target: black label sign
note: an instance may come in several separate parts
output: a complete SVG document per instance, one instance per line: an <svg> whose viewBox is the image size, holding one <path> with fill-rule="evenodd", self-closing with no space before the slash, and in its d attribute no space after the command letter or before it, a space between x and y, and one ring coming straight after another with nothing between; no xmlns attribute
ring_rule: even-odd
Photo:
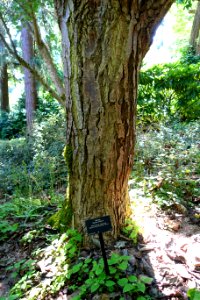
<svg viewBox="0 0 200 300"><path fill-rule="evenodd" d="M104 216L102 217L88 220L85 222L86 224L88 234L102 233L103 232L110 231L112 230L111 219L110 221L110 216Z"/></svg>

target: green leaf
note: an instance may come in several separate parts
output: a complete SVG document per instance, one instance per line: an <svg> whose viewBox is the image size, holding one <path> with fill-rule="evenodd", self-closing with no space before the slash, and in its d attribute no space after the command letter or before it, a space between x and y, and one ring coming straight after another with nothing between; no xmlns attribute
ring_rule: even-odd
<svg viewBox="0 0 200 300"><path fill-rule="evenodd" d="M69 249L69 253L72 255L74 255L76 253L77 249L77 247L75 245L70 248L72 249Z"/></svg>
<svg viewBox="0 0 200 300"><path fill-rule="evenodd" d="M119 263L121 261L121 257L117 254L113 253L111 257L108 261L108 265L113 265Z"/></svg>
<svg viewBox="0 0 200 300"><path fill-rule="evenodd" d="M93 293L99 289L100 285L98 282L95 282L95 284L94 282L90 288L91 293Z"/></svg>
<svg viewBox="0 0 200 300"><path fill-rule="evenodd" d="M90 278L88 279L84 282L88 285L92 285L94 281L94 280Z"/></svg>
<svg viewBox="0 0 200 300"><path fill-rule="evenodd" d="M115 274L117 271L117 269L113 267L109 267L110 274Z"/></svg>
<svg viewBox="0 0 200 300"><path fill-rule="evenodd" d="M123 293L126 293L131 291L135 288L134 287L132 284L128 283L124 286L123 291Z"/></svg>
<svg viewBox="0 0 200 300"><path fill-rule="evenodd" d="M187 297L188 296L190 300L199 300L200 298L200 291L194 288L195 289L189 289L187 293Z"/></svg>
<svg viewBox="0 0 200 300"><path fill-rule="evenodd" d="M12 278L14 279L17 278L18 274L18 272L12 272L11 277Z"/></svg>
<svg viewBox="0 0 200 300"><path fill-rule="evenodd" d="M92 260L91 258L87 258L84 262L85 264L89 264Z"/></svg>
<svg viewBox="0 0 200 300"><path fill-rule="evenodd" d="M72 300L81 300L81 296L77 295L79 296L76 296L72 297Z"/></svg>
<svg viewBox="0 0 200 300"><path fill-rule="evenodd" d="M147 276L142 275L139 277L142 282L146 284L151 284L153 282L153 278L151 278Z"/></svg>
<svg viewBox="0 0 200 300"><path fill-rule="evenodd" d="M145 300L147 299L143 296L139 296L139 298L138 296L136 300Z"/></svg>
<svg viewBox="0 0 200 300"><path fill-rule="evenodd" d="M83 263L79 263L79 264L74 265L71 270L72 275L73 274L79 272L83 265Z"/></svg>
<svg viewBox="0 0 200 300"><path fill-rule="evenodd" d="M133 225L129 225L124 228L128 231L134 230L133 229Z"/></svg>
<svg viewBox="0 0 200 300"><path fill-rule="evenodd" d="M106 274L104 272L102 273L98 276L99 281L104 281L106 278Z"/></svg>
<svg viewBox="0 0 200 300"><path fill-rule="evenodd" d="M0 297L0 300L7 300L5 299L12 300L19 299L19 295L10 295L9 298L5 297L7 298L3 297Z"/></svg>
<svg viewBox="0 0 200 300"><path fill-rule="evenodd" d="M146 288L144 283L140 282L138 282L137 285L137 291L139 291L143 293L145 292Z"/></svg>
<svg viewBox="0 0 200 300"><path fill-rule="evenodd" d="M123 287L128 283L128 279L126 278L122 278L118 280L117 283L122 287Z"/></svg>
<svg viewBox="0 0 200 300"><path fill-rule="evenodd" d="M123 270L121 271L125 271L126 270L128 266L128 262L126 261L122 262L122 263L118 265L118 269Z"/></svg>
<svg viewBox="0 0 200 300"><path fill-rule="evenodd" d="M128 281L133 282L137 282L137 277L133 275L132 275L128 277Z"/></svg>
<svg viewBox="0 0 200 300"><path fill-rule="evenodd" d="M97 276L101 274L103 271L103 266L101 265L96 265L93 269L94 271Z"/></svg>
<svg viewBox="0 0 200 300"><path fill-rule="evenodd" d="M107 280L109 281L106 281L105 285L108 287L114 286L115 284L115 282L111 280Z"/></svg>

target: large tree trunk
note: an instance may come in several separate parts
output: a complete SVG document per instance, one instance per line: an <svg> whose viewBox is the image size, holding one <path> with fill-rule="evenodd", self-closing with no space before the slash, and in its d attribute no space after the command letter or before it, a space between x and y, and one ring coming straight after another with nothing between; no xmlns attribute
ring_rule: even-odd
<svg viewBox="0 0 200 300"><path fill-rule="evenodd" d="M30 71L29 69L25 68L24 69L24 76L25 96L26 115L27 127L27 131L28 135L31 135L32 131L33 122L34 118L34 114L36 107L37 92L36 91L36 84L34 76ZM23 57L26 62L31 65L33 64L34 53L33 44L33 40L28 28L24 27L22 30L21 35L22 47Z"/></svg>
<svg viewBox="0 0 200 300"><path fill-rule="evenodd" d="M193 48L195 52L195 54L200 54L200 1L198 1L197 6L195 13L195 14L191 31L190 38L190 44Z"/></svg>
<svg viewBox="0 0 200 300"><path fill-rule="evenodd" d="M113 227L112 237L116 238L122 225L130 213L128 190L128 180L133 162L135 138L136 104L138 81L138 73L143 58L149 47L157 25L169 8L173 1L169 0L127 1L111 0L99 1L84 0L78 1L64 1L57 0L55 2L63 40L63 53L67 99L67 142L66 155L70 169L69 188L69 202L72 206L74 223L76 228L83 231L85 219L106 215L110 215Z"/></svg>

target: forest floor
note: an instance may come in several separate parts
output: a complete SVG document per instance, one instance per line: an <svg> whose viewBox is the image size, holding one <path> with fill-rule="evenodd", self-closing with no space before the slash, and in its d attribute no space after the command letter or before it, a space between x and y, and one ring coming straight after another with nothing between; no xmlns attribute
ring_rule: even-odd
<svg viewBox="0 0 200 300"><path fill-rule="evenodd" d="M58 200L60 194L54 194L55 201L48 194L44 197L38 197L8 196L6 200L0 194L0 300L12 300L16 299L31 300L70 300L74 299L93 300L106 300L111 299L122 300L165 300L187 300L189 291L189 300L200 300L200 167L199 121L189 124L177 124L140 132L137 144L132 176L129 185L131 203L133 214L128 234L123 232L118 241L106 247L106 251L112 276L105 278L101 250L97 247L81 249L81 236L76 232L61 234L47 224L47 219L62 205ZM82 287L83 296L79 296Z"/></svg>
<svg viewBox="0 0 200 300"><path fill-rule="evenodd" d="M182 205L177 205L167 211L161 210L156 204L152 203L151 199L146 197L140 189L134 189L129 192L132 199L134 214L133 218L142 230L141 240L138 245L139 251L141 258L139 262L142 266L146 274L155 279L157 290L155 290L155 299L188 299L186 295L186 291L191 288L200 288L200 220L193 217L199 213L199 208L196 206L194 210L187 211ZM160 295L156 295L159 289ZM151 294L154 293L152 286Z"/></svg>
<svg viewBox="0 0 200 300"><path fill-rule="evenodd" d="M187 289L194 288L200 289L200 219L193 217L200 214L198 206L193 210L188 211L182 206L178 206L173 209L166 211L160 209L150 198L146 197L141 189L131 189L130 194L133 211L133 217L134 221L140 229L138 243L134 246L130 240L122 235L120 240L118 240L114 246L107 249L107 256L114 252L131 257L130 271L138 276L142 274L146 275L154 279L148 287L148 292L153 299L188 299L187 295ZM35 239L30 243L25 243L20 242L25 232L16 232L7 240L0 243L0 299L21 299L7 296L9 291L12 287L27 271L24 263L31 257L34 250L47 247L44 235L50 233L52 229L47 226L42 235L37 235ZM50 282L56 271L55 264L51 263L53 260L50 255L37 263L37 268L42 274L41 281L46 282ZM66 286L57 293L43 297L33 298L29 296L22 297L22 299L47 299L68 300L77 295L77 291L73 292L71 296L67 294L68 289ZM113 299L119 299L119 293L104 294L103 295L97 294L86 299L100 300ZM100 250L94 249L90 252L87 248L87 251L83 250L79 255L85 257L101 256ZM33 224L26 223L26 232L33 228ZM31 279L31 270L29 270L26 280ZM124 299L136 299L126 295ZM21 285L26 283L21 282Z"/></svg>

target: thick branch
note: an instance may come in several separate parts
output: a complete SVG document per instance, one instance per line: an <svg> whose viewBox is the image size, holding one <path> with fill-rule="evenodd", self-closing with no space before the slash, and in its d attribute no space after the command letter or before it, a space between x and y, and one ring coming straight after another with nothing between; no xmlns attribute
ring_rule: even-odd
<svg viewBox="0 0 200 300"><path fill-rule="evenodd" d="M0 37L5 46L11 55L15 57L20 64L22 66L30 70L30 71L35 77L54 98L63 106L65 106L65 103L64 98L62 99L59 94L56 93L49 85L45 80L39 73L36 69L35 69L22 58L14 49L12 49L6 41L3 35L0 32Z"/></svg>
<svg viewBox="0 0 200 300"><path fill-rule="evenodd" d="M13 41L9 30L4 19L2 14L1 13L0 11L0 19L2 22L3 27L5 28L6 34L7 34L11 44L12 48L12 50L15 56L17 53L17 51L15 45ZM9 48L11 49L10 47L8 48L7 46L8 44L4 42L5 40L3 34L2 36L2 32L0 32L0 37L1 35L2 40L9 51L10 52Z"/></svg>
<svg viewBox="0 0 200 300"><path fill-rule="evenodd" d="M49 85L36 69L34 68L29 64L19 55L17 51L14 43L11 36L9 29L6 24L4 19L1 13L0 14L0 18L7 34L10 42L11 46L9 45L4 36L0 31L0 38L11 55L16 58L17 61L24 67L30 70L30 71L35 77L42 85L61 105L65 107L65 98L64 94L61 95L57 93L54 89L52 89Z"/></svg>
<svg viewBox="0 0 200 300"><path fill-rule="evenodd" d="M48 70L49 71L49 75L56 88L58 92L61 97L64 97L64 89L62 85L61 80L58 75L57 71L53 62L52 59L51 55L48 49L48 48L44 42L41 37L40 31L34 14L33 12L32 17L33 23L29 25L32 25L34 34L34 38L36 42L41 55L45 62Z"/></svg>
<svg viewBox="0 0 200 300"><path fill-rule="evenodd" d="M153 40L153 35L154 37L155 32L164 16L170 8L174 1L175 0L163 0L157 1L153 0L150 0L146 1L140 1L140 4L138 12L139 12L139 21L137 26L140 32L139 33L139 40L140 40L138 49L143 58L149 49L150 46ZM132 15L134 15L134 1L133 0Z"/></svg>

